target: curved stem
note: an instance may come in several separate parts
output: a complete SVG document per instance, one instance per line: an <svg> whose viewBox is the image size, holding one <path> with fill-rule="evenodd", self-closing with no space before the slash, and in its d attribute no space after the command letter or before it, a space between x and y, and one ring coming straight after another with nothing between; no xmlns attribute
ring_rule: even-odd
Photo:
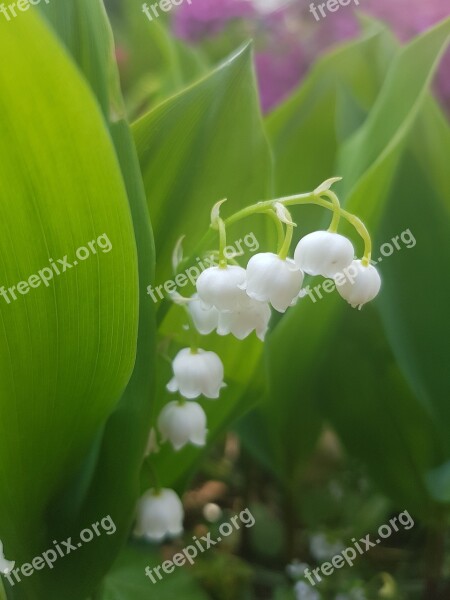
<svg viewBox="0 0 450 600"><path fill-rule="evenodd" d="M217 221L219 233L219 257L218 255L219 268L226 268L227 264L227 259L225 255L226 241L226 226L224 221L219 217Z"/></svg>
<svg viewBox="0 0 450 600"><path fill-rule="evenodd" d="M367 266L370 262L372 250L372 242L368 230L359 218L347 211L337 206L333 200L326 200L312 193L298 195L290 196L268 201L260 202L254 205L244 208L225 220L225 225L230 225L242 219L254 214L263 213L273 206L275 202L281 203L287 206L292 206L308 204L314 204L335 212L339 212L339 216L344 218L353 226L364 241L365 249L362 261L363 265Z"/></svg>
<svg viewBox="0 0 450 600"><path fill-rule="evenodd" d="M237 212L225 220L226 226L231 225L242 219L255 214L267 212L268 210L273 208L273 205L277 202L283 203L287 205L289 201L294 204L305 204L311 201L316 197L314 193L307 193L291 196L283 197L279 199L258 202L258 203L247 207Z"/></svg>
<svg viewBox="0 0 450 600"><path fill-rule="evenodd" d="M330 190L322 192L322 195L326 196L332 203L334 207L333 217L330 225L328 231L332 233L337 232L340 220L341 214L341 208L339 200L336 194Z"/></svg>
<svg viewBox="0 0 450 600"><path fill-rule="evenodd" d="M268 210L266 210L265 213L266 214L272 218L276 226L277 231L278 247L277 249L278 253L281 252L285 237L283 226L280 220L272 209Z"/></svg>
<svg viewBox="0 0 450 600"><path fill-rule="evenodd" d="M370 263L372 252L372 243L370 235L365 225L359 218L345 210L341 209L340 212L342 217L344 217L356 230L363 240L365 248L362 263L364 266L368 266Z"/></svg>
<svg viewBox="0 0 450 600"><path fill-rule="evenodd" d="M266 201L261 201L253 205L244 208L234 214L223 221L225 226L229 226L247 217L257 214L267 213L273 211L274 204L278 202L287 206L291 206L309 204L313 204L327 209L333 211L334 217L330 227L334 227L338 218L336 214L338 211L339 217L344 218L353 226L364 241L365 249L362 264L366 266L370 264L372 249L372 244L369 233L367 229L360 219L342 208L338 209L335 201L322 198L313 192L299 194ZM201 249L212 236L212 230L209 230L202 239L198 245ZM189 263L187 261L183 261L183 266ZM321 193L326 194L326 191Z"/></svg>
<svg viewBox="0 0 450 600"><path fill-rule="evenodd" d="M187 304L182 304L184 309L187 317L190 336L190 348L192 353L197 353L199 345L198 344L198 334L191 314L189 308Z"/></svg>
<svg viewBox="0 0 450 600"><path fill-rule="evenodd" d="M156 470L153 465L152 465L150 460L147 460L148 471L150 476L151 482L153 484L153 488L156 494L157 494L161 491L161 487L158 475Z"/></svg>
<svg viewBox="0 0 450 600"><path fill-rule="evenodd" d="M285 239L281 248L279 252L279 257L284 260L287 258L292 240L293 235L294 227L291 223L286 226L286 234Z"/></svg>

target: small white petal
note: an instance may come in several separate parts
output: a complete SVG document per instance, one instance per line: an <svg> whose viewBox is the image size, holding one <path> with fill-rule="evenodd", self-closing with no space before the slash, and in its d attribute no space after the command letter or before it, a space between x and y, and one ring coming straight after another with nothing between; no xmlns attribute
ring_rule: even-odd
<svg viewBox="0 0 450 600"><path fill-rule="evenodd" d="M181 395L188 399L194 399L202 394L208 398L215 399L219 397L220 390L224 385L223 381L224 373L223 365L218 355L212 352L199 349L195 352L188 348L180 350L172 364L174 375L173 379L167 384L167 389L172 392L178 391Z"/></svg>
<svg viewBox="0 0 450 600"><path fill-rule="evenodd" d="M364 266L361 260L355 260L345 269L343 273L338 273L335 277L336 288L339 294L354 308L361 307L368 302L374 299L379 293L381 286L381 278L376 268L372 265Z"/></svg>
<svg viewBox="0 0 450 600"><path fill-rule="evenodd" d="M172 444L175 450L179 450L190 442L197 446L204 446L206 442L206 414L200 405L194 402L187 402L183 404L175 401L165 406L161 412L158 419L158 426L164 441L169 440Z"/></svg>
<svg viewBox="0 0 450 600"><path fill-rule="evenodd" d="M300 240L296 248L294 255L294 259L298 266L305 272L311 275L319 275L329 278L333 278L337 273L342 271L351 264L354 258L354 249L351 241L339 234L326 231L317 231L307 235Z"/></svg>
<svg viewBox="0 0 450 600"><path fill-rule="evenodd" d="M137 518L134 533L137 537L143 537L152 541L160 541L167 537L174 537L180 535L183 530L184 511L181 501L175 492L169 489L162 489L158 492L152 489L144 494L139 501L137 507Z"/></svg>
<svg viewBox="0 0 450 600"><path fill-rule="evenodd" d="M223 313L219 313L219 321L217 331L218 335L226 335L230 334L234 335L237 339L242 340L255 331L258 338L263 342L268 328L271 315L271 311L269 305L264 302L260 302L248 298L248 302L236 311Z"/></svg>
<svg viewBox="0 0 450 600"><path fill-rule="evenodd" d="M246 272L242 267L232 265L225 267L211 267L203 271L198 278L196 283L198 295L201 301L208 307L216 307L219 311L234 310L238 309L246 296L238 286L245 282Z"/></svg>
<svg viewBox="0 0 450 600"><path fill-rule="evenodd" d="M247 266L247 277L245 285L247 294L251 298L260 302L270 302L275 310L283 313L292 304L300 292L303 280L303 273L292 259L282 259L274 253L260 253L252 257Z"/></svg>
<svg viewBox="0 0 450 600"><path fill-rule="evenodd" d="M217 328L219 319L219 311L213 306L207 307L199 298L197 293L192 296L192 300L189 304L188 307L196 328L200 334L205 335L209 334Z"/></svg>

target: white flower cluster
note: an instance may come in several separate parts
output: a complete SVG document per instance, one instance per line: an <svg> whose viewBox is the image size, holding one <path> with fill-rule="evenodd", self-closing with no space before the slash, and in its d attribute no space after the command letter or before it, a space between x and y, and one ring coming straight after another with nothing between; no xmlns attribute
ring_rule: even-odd
<svg viewBox="0 0 450 600"><path fill-rule="evenodd" d="M356 260L352 243L340 234L329 231L317 231L303 237L296 246L293 258L287 256L294 225L286 208L276 201L272 207L280 221L287 226L287 234L279 254L268 252L256 254L249 260L246 269L236 264L228 265L226 259L219 260L219 266L212 266L202 272L196 281L196 292L190 299L172 298L179 303L187 303L191 326L204 336L214 331L221 336L231 334L241 341L253 332L263 341L268 330L272 308L281 313L296 303L300 295L305 274L335 279L340 295L354 307L360 307L378 294L381 284L378 272L369 264L370 250L363 260ZM169 391L180 395L181 399L170 402L162 410L157 421L162 442L170 442L176 452L190 443L196 446L205 446L207 433L207 418L204 410L195 400L201 396L217 400L224 385L224 367L220 358L216 353L199 348L194 344L189 348L184 348L179 351L172 363L173 377L167 385ZM182 512L181 501L172 490L148 491L141 500L136 534L159 540L166 535L175 535L181 530ZM219 216L220 201L213 209L211 223L217 225L221 239L221 249L225 244L225 223ZM312 194L312 199L324 203L319 194L326 194L334 179L326 182ZM154 438L150 446L154 448L157 444ZM337 204L330 204L329 208L335 210Z"/></svg>

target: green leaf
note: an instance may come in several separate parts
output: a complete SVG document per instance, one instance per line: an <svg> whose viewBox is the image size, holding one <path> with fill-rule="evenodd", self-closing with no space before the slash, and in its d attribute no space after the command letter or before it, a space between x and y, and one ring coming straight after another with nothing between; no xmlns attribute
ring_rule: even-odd
<svg viewBox="0 0 450 600"><path fill-rule="evenodd" d="M99 600L147 600L151 597L156 597L160 600L172 600L178 597L188 600L207 600L208 597L194 579L189 570L184 567L176 568L174 572L167 574L160 571L163 577L160 581L155 574L156 583L152 583L151 579L145 574L146 567L153 569L163 563L165 559L157 552L138 546L129 546L120 556L117 562L105 580Z"/></svg>
<svg viewBox="0 0 450 600"><path fill-rule="evenodd" d="M396 504L426 519L433 518L435 509L426 485L426 473L444 457L442 445L436 435L435 425L427 412L419 402L403 377L385 338L379 318L372 306L364 309L364 319L358 311L347 311L330 345L330 350L321 368L328 373L319 387L318 401L324 416L335 428L349 452L367 465L369 472L380 487ZM339 353L334 352L339 347Z"/></svg>
<svg viewBox="0 0 450 600"><path fill-rule="evenodd" d="M2 300L0 307L2 320L0 370L2 380L0 445L2 489L9 491L0 497L0 536L9 552L20 565L49 547L44 528L44 514L51 498L78 466L94 436L117 403L130 377L135 360L138 311L137 262L134 234L125 190L116 157L100 112L88 89L59 46L32 11L18 19L1 25L0 51L11 58L0 73L1 99L0 173L3 195L0 244L3 284L9 288L66 254L73 264L77 248L105 233L113 245L110 253L99 252L52 280L48 288L43 285L9 304ZM24 581L13 591L18 597L48 597L52 595L39 596L41 576L35 572L32 580Z"/></svg>
<svg viewBox="0 0 450 600"><path fill-rule="evenodd" d="M145 285L153 280L154 272L154 248L144 189L134 144L129 127L123 115L118 74L114 58L114 42L101 0L62 1L46 13L56 32L67 47L100 103L113 140L127 190L139 254L140 302L138 351L133 375L117 408L93 443L92 450L74 480L64 489L64 498L59 497L53 505L60 518L49 525L58 539L85 528L88 518L94 523L100 515L112 515L117 531L113 538L103 536L96 539L81 553L73 554L57 568L63 590L71 580L71 591L76 594L81 583L88 592L110 566L129 532L136 499L140 489L140 472L150 424L155 380L155 338L154 307L148 300ZM88 568L89 576L81 580L75 574ZM122 435L124 430L133 432L132 437ZM54 575L50 584L56 585ZM122 485L117 489L118 479Z"/></svg>
<svg viewBox="0 0 450 600"><path fill-rule="evenodd" d="M140 115L207 73L207 61L198 49L183 43L171 34L170 23L161 18L149 21L142 12L133 4L124 3L120 8L120 13L114 24L118 34L120 53L124 55L122 77L129 114Z"/></svg>
<svg viewBox="0 0 450 600"><path fill-rule="evenodd" d="M448 433L450 422L450 410L447 399L449 387L448 364L448 341L450 334L450 324L447 316L450 299L450 284L445 275L450 259L448 237L450 229L450 204L448 198L450 176L446 159L450 150L450 131L448 125L433 103L428 102L421 112L409 142L408 151L401 161L380 229L385 240L393 239L397 233L405 231L411 247L396 254L395 260L384 261L381 268L384 280L384 292L380 300L379 306L388 338L401 366L415 390L417 395L433 418L449 458L450 444Z"/></svg>

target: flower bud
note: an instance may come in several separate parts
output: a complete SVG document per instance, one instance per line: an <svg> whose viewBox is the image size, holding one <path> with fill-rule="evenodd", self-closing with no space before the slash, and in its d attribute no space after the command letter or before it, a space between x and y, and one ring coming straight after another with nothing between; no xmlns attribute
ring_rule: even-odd
<svg viewBox="0 0 450 600"><path fill-rule="evenodd" d="M188 308L195 326L199 333L203 335L209 334L217 328L219 317L219 311L213 306L208 307L199 299L198 294L194 294L188 305Z"/></svg>
<svg viewBox="0 0 450 600"><path fill-rule="evenodd" d="M174 401L166 405L162 410L158 419L158 427L161 433L163 442L169 440L172 444L175 450L179 450L184 446L190 442L194 445L199 446L204 446L206 442L206 414L200 405L195 402L188 402L182 403Z"/></svg>
<svg viewBox="0 0 450 600"><path fill-rule="evenodd" d="M247 266L247 276L246 281L242 287L246 289L247 295L251 298L260 302L270 302L275 310L284 313L297 297L300 292L303 280L303 273L292 259L282 259L278 255L271 253L260 253L253 256L250 260Z"/></svg>
<svg viewBox="0 0 450 600"><path fill-rule="evenodd" d="M175 358L172 364L174 376L171 381L167 384L167 389L171 392L178 392L186 398L191 399L196 398L202 394L208 398L215 399L219 397L220 389L225 386L223 382L224 372L223 365L218 355L213 352L200 349L194 351L186 347L180 351Z"/></svg>
<svg viewBox="0 0 450 600"><path fill-rule="evenodd" d="M237 339L241 340L247 337L253 330L262 342L268 329L271 314L270 306L266 303L257 301L247 297L247 301L242 307L235 311L219 313L219 319L217 331L218 335L224 335L233 334Z"/></svg>
<svg viewBox="0 0 450 600"><path fill-rule="evenodd" d="M208 307L212 306L216 308L220 311L237 310L245 298L245 294L238 286L244 283L246 275L245 270L241 267L232 265L224 267L211 267L202 272L198 278L196 283L198 295L201 301Z"/></svg>
<svg viewBox="0 0 450 600"><path fill-rule="evenodd" d="M138 503L137 510L137 518L134 533L137 537L143 537L151 541L160 541L167 537L175 537L181 534L183 530L184 511L181 501L176 493L170 489L162 489L158 491L151 489L146 492L141 498Z"/></svg>
<svg viewBox="0 0 450 600"><path fill-rule="evenodd" d="M381 279L379 274L375 267L371 265L364 266L361 260L354 260L342 273L338 273L335 277L335 281L338 293L354 308L360 308L365 304L375 298L379 292L381 285Z"/></svg>
<svg viewBox="0 0 450 600"><path fill-rule="evenodd" d="M345 237L339 234L326 231L317 231L307 235L300 240L296 248L294 255L294 259L298 266L305 272L311 275L320 275L328 278L332 278L351 264L354 258L354 249L352 243Z"/></svg>

